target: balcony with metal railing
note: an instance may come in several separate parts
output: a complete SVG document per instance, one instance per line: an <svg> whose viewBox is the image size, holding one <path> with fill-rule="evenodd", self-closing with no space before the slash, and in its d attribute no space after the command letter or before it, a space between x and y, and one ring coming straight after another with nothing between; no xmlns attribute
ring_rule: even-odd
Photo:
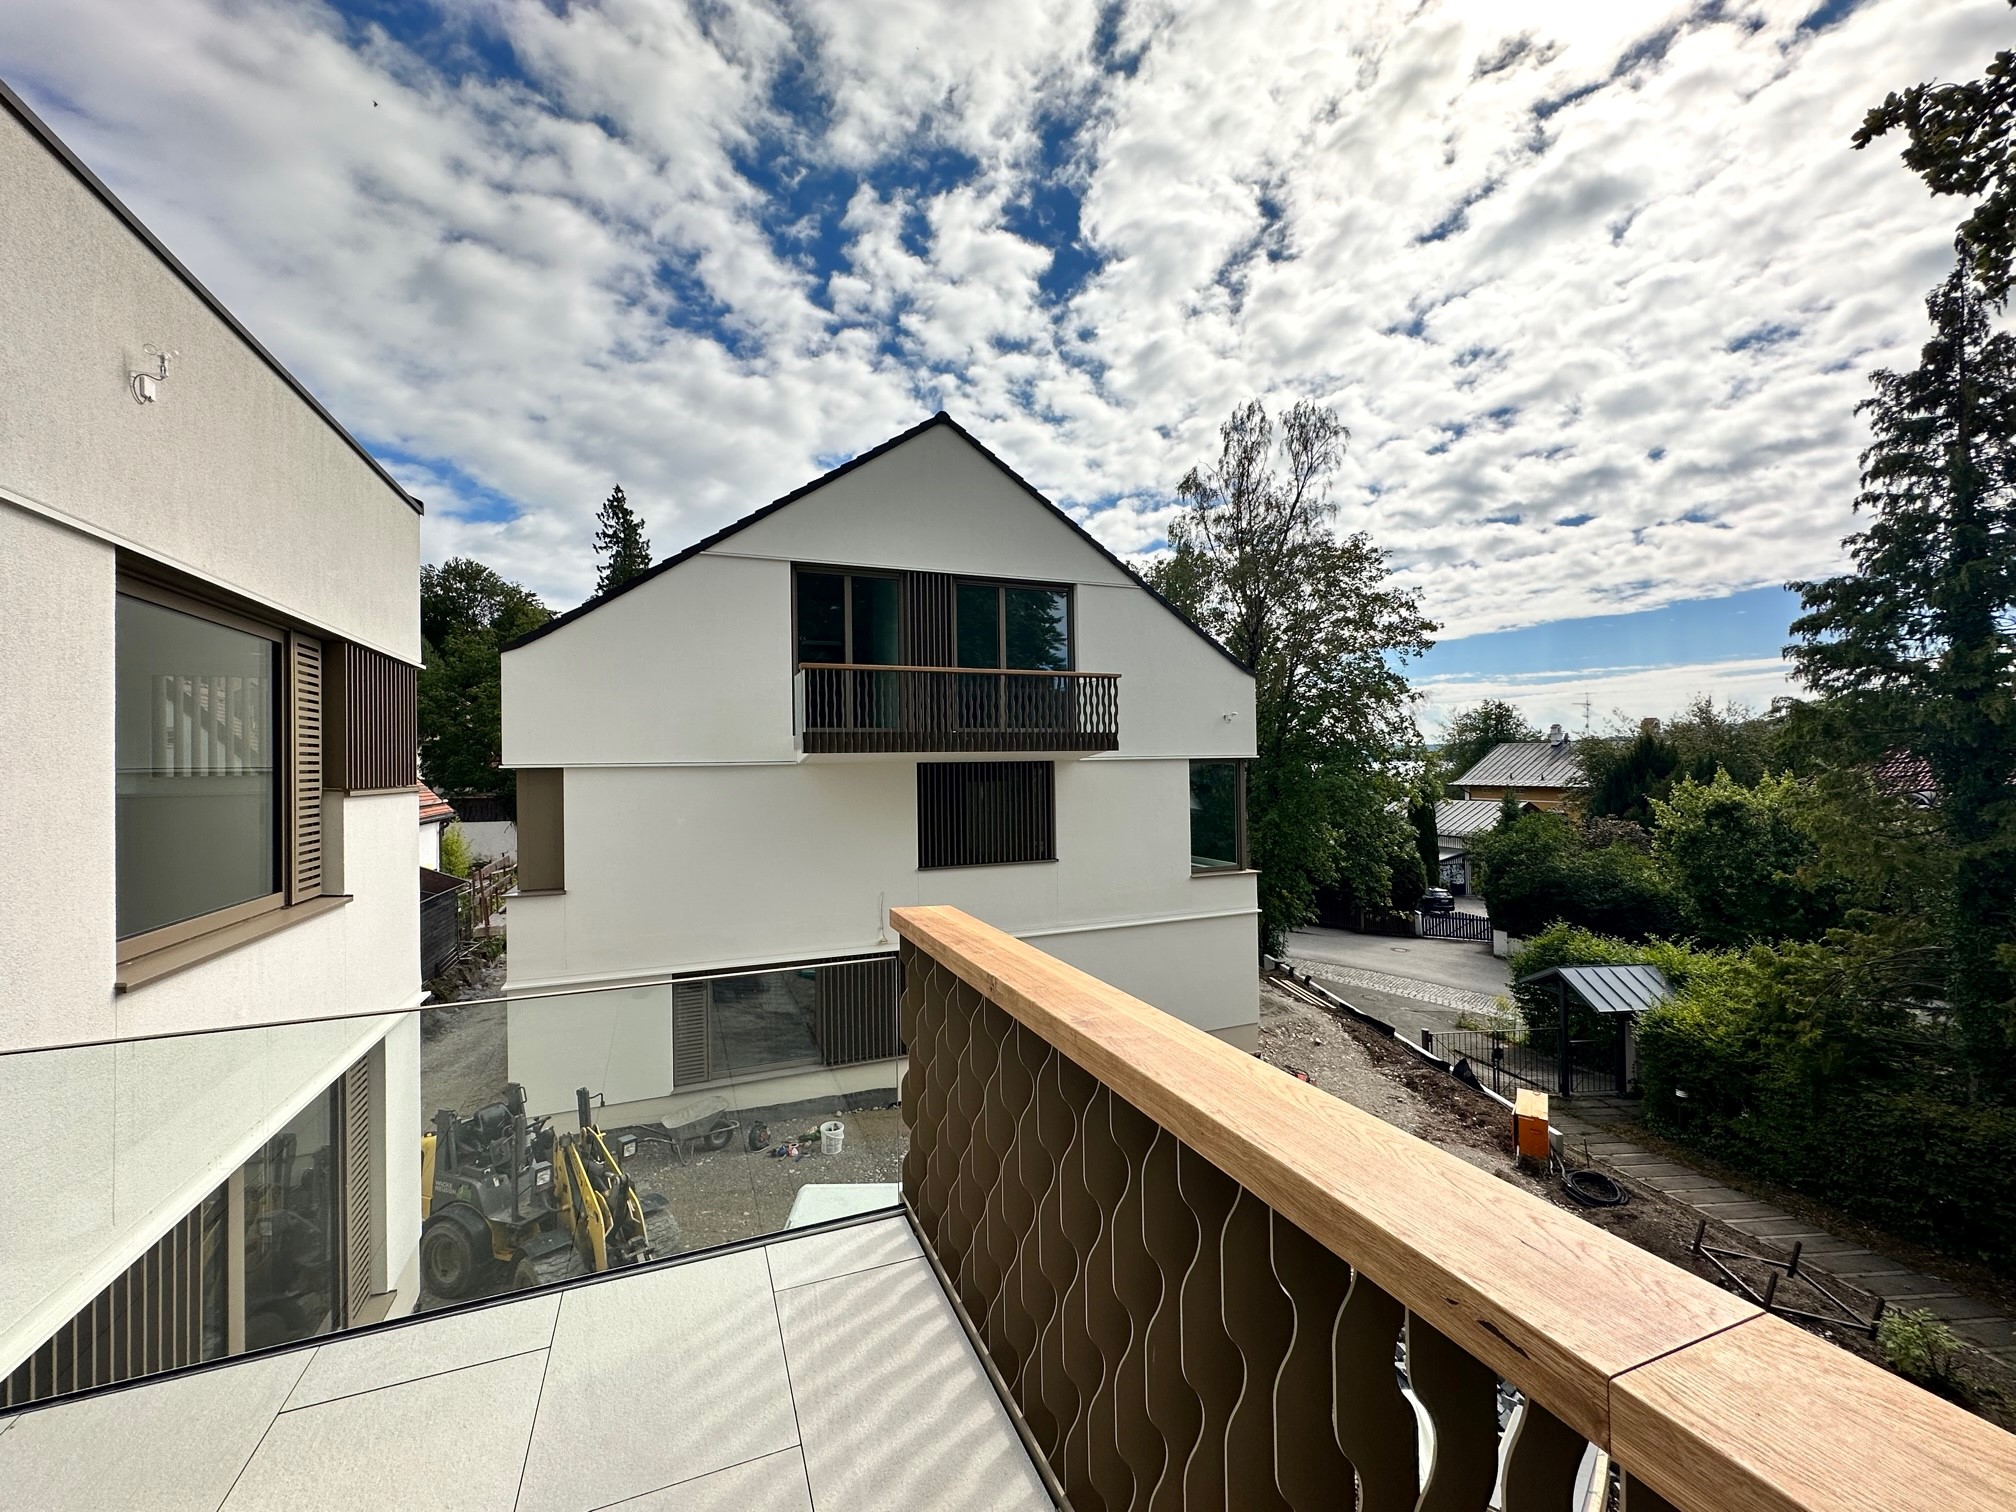
<svg viewBox="0 0 2016 1512"><path fill-rule="evenodd" d="M741 1238L633 1263L0 1419L0 1505L255 1507L735 1508L750 1512L1005 1508L1578 1512L2006 1512L2016 1480L2016 1438L1671 1265L953 909L899 909L901 992L900 1204L781 1232L759 1213ZM570 1083L610 1032L634 1048L677 1030L681 985L663 1003L588 996L513 1009L554 1016L511 1047L514 1078L550 1044L575 1058L544 1081ZM740 1019L707 1032L768 1068L817 995L793 976L715 993ZM659 1164L656 1183L681 1217L699 1213L711 1123ZM741 1111L805 1091L767 1069L729 1100ZM624 1156L652 1105L618 1114L584 1107ZM796 1188L798 1165L751 1150L752 1166Z"/></svg>
<svg viewBox="0 0 2016 1512"><path fill-rule="evenodd" d="M1078 755L1118 749L1119 673L801 663L794 677L795 730L806 755L893 753L1009 752Z"/></svg>

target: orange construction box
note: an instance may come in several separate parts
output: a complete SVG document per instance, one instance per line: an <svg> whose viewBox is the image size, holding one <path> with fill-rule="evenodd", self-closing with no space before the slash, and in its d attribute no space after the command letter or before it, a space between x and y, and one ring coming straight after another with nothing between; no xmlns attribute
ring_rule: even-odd
<svg viewBox="0 0 2016 1512"><path fill-rule="evenodd" d="M1537 1090L1521 1088L1516 1095L1514 1117L1515 1148L1520 1158L1531 1158L1544 1163L1551 1157L1548 1094Z"/></svg>

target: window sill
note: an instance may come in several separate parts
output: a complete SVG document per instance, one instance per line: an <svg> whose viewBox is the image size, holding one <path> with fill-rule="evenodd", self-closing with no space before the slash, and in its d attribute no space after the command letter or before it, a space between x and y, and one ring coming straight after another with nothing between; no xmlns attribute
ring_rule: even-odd
<svg viewBox="0 0 2016 1512"><path fill-rule="evenodd" d="M289 907L279 908L121 962L115 970L114 991L122 994L175 974L280 931L332 912L351 901L349 895L329 895Z"/></svg>
<svg viewBox="0 0 2016 1512"><path fill-rule="evenodd" d="M563 886L554 888L515 888L509 893L505 895L507 900L513 897L523 897L528 898L565 896L566 890Z"/></svg>
<svg viewBox="0 0 2016 1512"><path fill-rule="evenodd" d="M1209 877L1250 877L1259 875L1257 869L1242 867L1220 867L1218 868L1193 868L1191 875L1193 879Z"/></svg>

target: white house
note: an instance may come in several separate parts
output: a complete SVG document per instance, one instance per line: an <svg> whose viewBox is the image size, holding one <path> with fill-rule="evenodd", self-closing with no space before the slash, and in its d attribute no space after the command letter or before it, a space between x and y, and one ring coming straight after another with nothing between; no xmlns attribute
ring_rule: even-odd
<svg viewBox="0 0 2016 1512"><path fill-rule="evenodd" d="M418 1101L418 999L414 694L419 508L15 97L0 86L0 728L0 1097L12 1139L0 1186L0 1406L328 1330L391 1311L416 1289Z"/></svg>
<svg viewBox="0 0 2016 1512"><path fill-rule="evenodd" d="M887 909L913 903L952 903L1242 1047L1257 1045L1257 882L1244 857L1244 763L1255 751L1253 683L1245 669L945 414L937 415L525 637L503 656L504 763L517 771L520 891L510 902L509 991L515 996L739 973L775 973L743 981L590 993L512 1016L511 1067L539 1109L566 1108L581 1084L638 1114L690 1115L716 1083L777 1083L730 1101L789 1101L792 1074L820 1068L796 1090L893 1086L896 982Z"/></svg>

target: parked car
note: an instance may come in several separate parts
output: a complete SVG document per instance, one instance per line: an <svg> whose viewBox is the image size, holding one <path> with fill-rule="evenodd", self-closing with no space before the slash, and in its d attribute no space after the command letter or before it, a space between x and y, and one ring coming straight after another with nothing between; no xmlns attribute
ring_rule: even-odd
<svg viewBox="0 0 2016 1512"><path fill-rule="evenodd" d="M1432 888L1423 893L1417 904L1417 911L1424 914L1452 914L1455 910L1455 901L1451 892L1443 888Z"/></svg>

